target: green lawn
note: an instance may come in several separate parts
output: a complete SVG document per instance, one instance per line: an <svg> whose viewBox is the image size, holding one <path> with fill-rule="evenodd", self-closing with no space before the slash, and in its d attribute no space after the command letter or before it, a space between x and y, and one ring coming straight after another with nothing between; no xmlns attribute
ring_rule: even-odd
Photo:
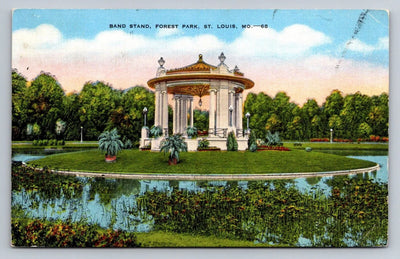
<svg viewBox="0 0 400 259"><path fill-rule="evenodd" d="M174 166L168 166L168 156L158 152L154 152L134 150L125 150L119 153L115 163L106 163L104 160L104 154L97 150L88 150L90 151L75 152L52 155L39 160L32 161L29 163L41 167L47 167L62 170L85 171L91 172L140 173L158 173L181 174L249 174L272 173L309 172L317 172L350 169L370 167L376 165L372 162L348 158L341 156L316 152L307 152L302 150L280 151L238 152L190 152L181 153L181 160L179 164Z"/></svg>
<svg viewBox="0 0 400 259"><path fill-rule="evenodd" d="M66 142L64 146L36 146L32 145L32 141L13 141L12 144L12 149L35 149L56 148L62 149L69 148L97 148L98 146L98 141L83 141L85 142L81 143L78 141L66 141Z"/></svg>
<svg viewBox="0 0 400 259"><path fill-rule="evenodd" d="M310 142L302 143L302 146L294 146L294 142L287 142L283 145L291 149L303 149L306 147L310 147L313 149L335 150L388 150L388 143L375 143L377 144L369 143L362 144L352 143L324 143Z"/></svg>
<svg viewBox="0 0 400 259"><path fill-rule="evenodd" d="M195 235L176 233L163 232L159 231L144 233L135 233L137 237L137 241L141 244L141 247L270 247L273 245L265 244L256 244L253 242L249 241L233 240L214 237L208 237Z"/></svg>

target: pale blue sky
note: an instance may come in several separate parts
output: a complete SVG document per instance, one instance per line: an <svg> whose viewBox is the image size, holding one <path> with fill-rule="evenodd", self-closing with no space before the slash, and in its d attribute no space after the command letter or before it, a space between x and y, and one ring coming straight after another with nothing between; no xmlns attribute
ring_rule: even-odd
<svg viewBox="0 0 400 259"><path fill-rule="evenodd" d="M102 10L87 10L83 9L69 10L29 9L20 9L13 12L13 31L25 28L31 29L43 24L50 24L57 28L65 39L79 38L84 39L92 39L99 33L109 29L109 23L116 24L146 23L152 25L152 30L144 29L131 30L127 27L124 31L151 37L155 36L157 31L154 27L155 23L172 24L197 24L201 27L197 30L182 30L180 36L191 36L208 33L215 34L219 39L229 43L235 40L242 32L241 28L225 30L215 28L217 24L235 24L239 27L243 24L268 24L270 28L279 32L288 26L295 24L304 24L315 30L323 33L331 39L330 43L318 46L311 51L315 53L336 57L340 57L347 41L352 38L359 17L363 10L183 10L118 10L114 9ZM377 46L379 39L388 37L388 13L383 10L370 10L367 14L361 29L355 38L370 46ZM388 50L376 48L372 51L347 51L344 57L359 60L363 60L388 67ZM203 30L203 24L213 24L213 29Z"/></svg>

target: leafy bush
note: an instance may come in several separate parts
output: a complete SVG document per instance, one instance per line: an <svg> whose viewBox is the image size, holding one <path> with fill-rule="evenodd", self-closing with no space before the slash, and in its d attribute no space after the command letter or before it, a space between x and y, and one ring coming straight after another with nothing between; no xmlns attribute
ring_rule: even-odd
<svg viewBox="0 0 400 259"><path fill-rule="evenodd" d="M256 143L252 143L250 146L249 150L252 152L256 152L257 150L257 144Z"/></svg>
<svg viewBox="0 0 400 259"><path fill-rule="evenodd" d="M172 161L176 160L176 162L179 162L179 153L182 152L187 151L187 145L182 138L180 134L175 134L177 135L168 136L161 144L160 152L164 151L164 153L170 152L169 158L171 162Z"/></svg>
<svg viewBox="0 0 400 259"><path fill-rule="evenodd" d="M38 140L33 140L32 145L34 146L38 146Z"/></svg>
<svg viewBox="0 0 400 259"><path fill-rule="evenodd" d="M12 237L12 244L16 246L25 247L37 246L40 247L119 247L139 247L135 234L116 230L104 230L97 226L91 226L75 223L51 222L44 222L36 219L32 220L22 219L12 219L11 225Z"/></svg>
<svg viewBox="0 0 400 259"><path fill-rule="evenodd" d="M201 139L198 144L198 149L207 149L209 146L209 141L206 139Z"/></svg>
<svg viewBox="0 0 400 259"><path fill-rule="evenodd" d="M188 127L186 131L189 138L196 137L197 135L197 128L195 127Z"/></svg>
<svg viewBox="0 0 400 259"><path fill-rule="evenodd" d="M255 152L257 149L257 139L255 133L251 132L250 131L250 135L248 141L248 148L251 152ZM255 146L255 150L254 147L252 149L252 145L253 146Z"/></svg>
<svg viewBox="0 0 400 259"><path fill-rule="evenodd" d="M65 141L63 140L59 140L58 142L57 140L57 145L60 146L61 146L65 145Z"/></svg>
<svg viewBox="0 0 400 259"><path fill-rule="evenodd" d="M43 147L44 146L47 146L49 143L50 142L46 139L45 138L42 142Z"/></svg>
<svg viewBox="0 0 400 259"><path fill-rule="evenodd" d="M42 140L38 140L37 143L38 146L42 146L43 145L43 141Z"/></svg>
<svg viewBox="0 0 400 259"><path fill-rule="evenodd" d="M114 156L123 148L123 144L119 136L116 128L112 129L114 130L108 131L104 131L99 137L99 149L106 153L106 155L113 156Z"/></svg>
<svg viewBox="0 0 400 259"><path fill-rule="evenodd" d="M270 131L267 131L266 137L266 141L268 146L275 146L280 144L281 142L279 135L279 132L275 132L273 135Z"/></svg>
<svg viewBox="0 0 400 259"><path fill-rule="evenodd" d="M154 124L150 130L151 135L155 138L157 138L162 135L162 130L160 126L155 126Z"/></svg>
<svg viewBox="0 0 400 259"><path fill-rule="evenodd" d="M236 140L235 135L233 131L231 131L230 133L229 131L227 142L227 150L230 151L237 151L238 149L238 144Z"/></svg>
<svg viewBox="0 0 400 259"><path fill-rule="evenodd" d="M132 149L133 146L131 140L129 139L127 139L124 144L124 149Z"/></svg>

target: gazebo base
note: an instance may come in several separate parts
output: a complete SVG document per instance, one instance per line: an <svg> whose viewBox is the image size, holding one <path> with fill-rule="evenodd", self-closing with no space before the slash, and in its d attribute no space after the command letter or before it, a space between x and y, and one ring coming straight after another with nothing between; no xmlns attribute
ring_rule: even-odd
<svg viewBox="0 0 400 259"><path fill-rule="evenodd" d="M222 151L226 151L227 149L227 138L213 137L208 137L207 139L209 142L209 146L216 147L220 148ZM238 148L239 151L243 151L247 149L248 145L248 139L246 138L237 138Z"/></svg>

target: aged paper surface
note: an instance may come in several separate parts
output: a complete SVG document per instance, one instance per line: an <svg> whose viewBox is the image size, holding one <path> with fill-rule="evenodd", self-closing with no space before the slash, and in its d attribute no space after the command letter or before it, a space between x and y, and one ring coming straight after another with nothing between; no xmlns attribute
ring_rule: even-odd
<svg viewBox="0 0 400 259"><path fill-rule="evenodd" d="M12 46L12 147L13 155L12 178L12 242L13 246L68 247L378 247L387 246L388 209L387 201L388 167L389 30L388 13L383 10L79 10L17 9L13 13Z"/></svg>

